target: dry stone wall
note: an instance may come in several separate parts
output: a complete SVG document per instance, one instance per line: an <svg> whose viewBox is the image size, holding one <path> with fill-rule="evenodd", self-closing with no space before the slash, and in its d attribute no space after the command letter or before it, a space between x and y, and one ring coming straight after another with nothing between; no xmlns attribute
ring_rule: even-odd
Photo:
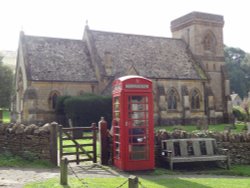
<svg viewBox="0 0 250 188"><path fill-rule="evenodd" d="M15 155L18 155L25 158L35 160L33 159L38 159L47 160L53 162L52 156L53 150L57 150L57 146L55 149L52 143L53 126L57 126L57 123L48 123L40 127L34 124L27 126L20 124L8 124L0 125L0 153L10 152Z"/></svg>
<svg viewBox="0 0 250 188"><path fill-rule="evenodd" d="M173 132L168 132L164 130L159 130L159 131L155 133L155 142L156 162L161 160L160 159L161 152L160 148L161 140L173 139L190 138L215 138L217 142L218 147L222 148L229 149L230 157L232 165L233 164L250 164L250 133L246 132L239 133L235 134L228 132L230 131L221 132L217 132L205 131L189 133L185 131L181 130L177 130Z"/></svg>

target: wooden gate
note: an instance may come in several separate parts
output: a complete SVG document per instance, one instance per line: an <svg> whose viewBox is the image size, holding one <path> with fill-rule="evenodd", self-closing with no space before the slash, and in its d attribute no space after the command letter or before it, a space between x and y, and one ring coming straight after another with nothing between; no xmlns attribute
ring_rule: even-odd
<svg viewBox="0 0 250 188"><path fill-rule="evenodd" d="M60 156L60 161L65 156L70 156L66 158L68 158L68 162L76 162L78 165L80 162L91 161L94 163L98 162L97 161L96 143L97 137L97 128L95 122L94 124L93 122L91 127L82 127L64 128L61 126L59 126L59 130Z"/></svg>

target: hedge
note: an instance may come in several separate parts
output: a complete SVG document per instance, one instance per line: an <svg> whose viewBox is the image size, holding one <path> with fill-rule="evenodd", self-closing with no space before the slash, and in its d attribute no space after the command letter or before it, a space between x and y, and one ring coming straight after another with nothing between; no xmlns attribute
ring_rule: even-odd
<svg viewBox="0 0 250 188"><path fill-rule="evenodd" d="M72 119L73 126L78 126L83 127L90 126L93 122L97 123L100 119L101 116L105 117L105 118L108 123L111 122L112 114L112 100L111 96L102 96L91 94L86 94L82 96L64 96L59 98L57 102L57 105L56 110L57 116L61 118L61 120L64 119L64 124L67 124L68 119ZM61 117L63 116L64 118Z"/></svg>

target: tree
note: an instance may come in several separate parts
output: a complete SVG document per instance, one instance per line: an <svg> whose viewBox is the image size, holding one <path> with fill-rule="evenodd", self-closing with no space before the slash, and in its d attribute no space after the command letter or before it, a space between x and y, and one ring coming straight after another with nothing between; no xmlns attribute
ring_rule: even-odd
<svg viewBox="0 0 250 188"><path fill-rule="evenodd" d="M250 89L250 54L249 54L238 48L229 47L225 47L224 50L225 56L225 60L227 67L230 81L231 91L233 91L237 93L242 97L247 96Z"/></svg>
<svg viewBox="0 0 250 188"><path fill-rule="evenodd" d="M245 122L250 120L250 110L249 112L250 108L250 99L249 98L245 98L242 103L241 106L245 112L246 113Z"/></svg>
<svg viewBox="0 0 250 188"><path fill-rule="evenodd" d="M2 65L3 64L2 59L3 61L3 56L0 52L0 65Z"/></svg>
<svg viewBox="0 0 250 188"><path fill-rule="evenodd" d="M11 95L13 90L13 73L11 69L7 66L3 65L2 61L2 57L0 57L0 108L10 108L11 99Z"/></svg>

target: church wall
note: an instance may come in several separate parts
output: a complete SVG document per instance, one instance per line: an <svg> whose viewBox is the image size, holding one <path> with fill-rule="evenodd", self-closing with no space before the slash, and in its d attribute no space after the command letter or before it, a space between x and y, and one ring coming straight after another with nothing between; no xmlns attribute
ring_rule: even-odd
<svg viewBox="0 0 250 188"><path fill-rule="evenodd" d="M16 103L15 108L17 109L13 109L16 117L16 121L20 122L22 117L21 116L22 112L23 114L23 96L24 92L27 88L27 83L28 85L26 70L24 65L24 61L23 52L21 47L19 47L18 52L18 59L17 63L15 80L16 90ZM21 42L20 45L22 45Z"/></svg>
<svg viewBox="0 0 250 188"><path fill-rule="evenodd" d="M193 33L194 36L189 37L196 42L193 43L195 44L194 48L195 48L193 52L195 52L195 55L199 55L203 56L206 55L210 55L210 52L204 52L204 39L205 35L208 31L212 31L212 32L216 38L216 43L215 48L213 52L214 53L213 56L222 57L224 56L223 45L223 39L221 27L214 27L213 25L211 26L208 24L205 23L200 25L195 25L195 33Z"/></svg>
<svg viewBox="0 0 250 188"><path fill-rule="evenodd" d="M196 56L212 55L208 53L210 52L204 52L204 46L203 48L204 43L203 40L205 35L208 31L212 31L214 35L215 37L216 35L216 47L214 51L217 57L222 57L224 56L223 37L221 26L215 27L205 22L205 23L190 25L183 25L183 27L179 27L180 30L175 30L177 31L172 32L172 37L175 38L183 39L189 46L191 50Z"/></svg>
<svg viewBox="0 0 250 188"><path fill-rule="evenodd" d="M229 81L224 79L222 68L225 64L224 59L224 52L223 31L224 21L223 16L203 13L194 12L189 14L175 20L171 23L172 37L182 39L187 43L189 48L193 54L195 58L203 64L205 69L209 76L209 82L205 85L210 88L214 96L214 107L209 107L208 114L208 118L215 119L209 122L223 122L227 121L225 118L230 116L231 111L227 99L230 92L229 85Z"/></svg>
<svg viewBox="0 0 250 188"><path fill-rule="evenodd" d="M211 87L213 91L214 95L215 99L214 97L215 103L215 109L218 111L223 111L223 107L222 90L222 86L221 88L222 81L221 74L216 72L210 72L210 76L214 78L210 81L209 85L211 86Z"/></svg>
<svg viewBox="0 0 250 188"><path fill-rule="evenodd" d="M183 124L183 122L192 123L192 122L197 120L198 119L202 119L206 117L205 112L204 91L204 87L202 82L201 81L189 80L156 80L158 81L153 81L154 85L155 88L159 87L164 88L164 91L156 92L155 93L155 118L159 121L154 121L158 124L163 125L169 124L167 125L174 124ZM177 110L169 110L168 107L167 98L168 92L171 88L175 88L178 94ZM193 89L197 89L199 90L201 95L200 108L199 110L192 110L190 104L191 97L190 94ZM184 103L184 97L182 94L182 87L185 86L189 92L189 96L186 97L188 101L186 101L186 106Z"/></svg>
<svg viewBox="0 0 250 188"><path fill-rule="evenodd" d="M24 108L23 121L24 122L48 122L53 121L55 120L55 116L54 109L52 109L51 105L49 100L51 92L56 92L61 96L67 95L74 96L78 96L84 93L95 93L95 87L94 85L90 83L66 82L31 82L29 87L35 88L37 94L37 98L35 99L26 99Z"/></svg>

